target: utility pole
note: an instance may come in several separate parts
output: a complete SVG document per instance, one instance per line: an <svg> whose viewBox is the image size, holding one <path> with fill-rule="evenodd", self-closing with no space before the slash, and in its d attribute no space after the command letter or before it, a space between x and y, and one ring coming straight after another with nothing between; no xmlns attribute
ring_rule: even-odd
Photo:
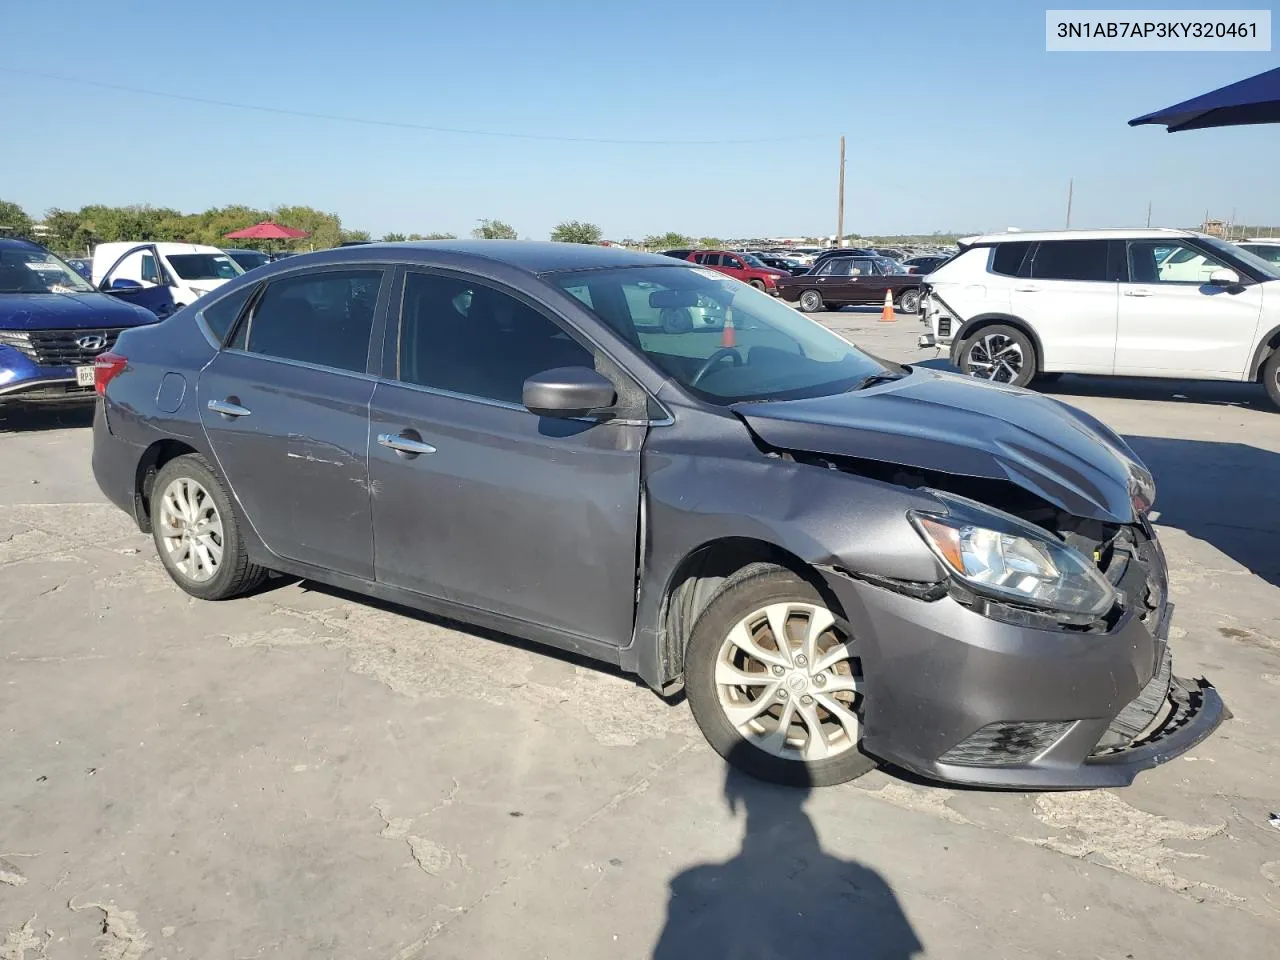
<svg viewBox="0 0 1280 960"><path fill-rule="evenodd" d="M844 224L845 165L846 167L845 155L846 151L845 136L841 135L840 139L839 162L838 194L837 230L835 247L839 248L843 246Z"/></svg>
<svg viewBox="0 0 1280 960"><path fill-rule="evenodd" d="M1073 178L1069 178L1069 182L1066 215L1066 228L1069 229L1071 224L1071 218L1073 195Z"/></svg>
<svg viewBox="0 0 1280 960"><path fill-rule="evenodd" d="M1148 207L1146 225L1149 229L1151 225L1152 209L1152 202L1149 200Z"/></svg>

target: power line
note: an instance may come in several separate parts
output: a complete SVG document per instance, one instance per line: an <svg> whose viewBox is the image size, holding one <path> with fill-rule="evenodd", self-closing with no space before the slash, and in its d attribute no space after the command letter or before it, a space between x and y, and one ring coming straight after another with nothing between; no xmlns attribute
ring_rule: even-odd
<svg viewBox="0 0 1280 960"><path fill-rule="evenodd" d="M455 135L574 143L650 146L710 146L778 143L822 139L821 135L812 135L766 138L699 140L665 139L625 139L564 136L441 126L296 110L160 91L86 79L4 67L0 67L0 72L52 81L76 84L133 94L292 117Z"/></svg>

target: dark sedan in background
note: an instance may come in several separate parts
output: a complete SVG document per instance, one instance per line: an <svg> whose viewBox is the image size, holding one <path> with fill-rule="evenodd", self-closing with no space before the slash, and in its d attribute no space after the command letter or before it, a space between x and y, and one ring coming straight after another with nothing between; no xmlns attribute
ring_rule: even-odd
<svg viewBox="0 0 1280 960"><path fill-rule="evenodd" d="M835 309L848 305L869 304L880 305L888 291L897 308L909 313L917 312L920 304L922 275L908 273L903 266L887 258L840 256L825 260L803 275L778 280L777 293L782 300L798 304L800 309L809 313Z"/></svg>
<svg viewBox="0 0 1280 960"><path fill-rule="evenodd" d="M924 276L934 271L950 258L946 256L936 255L928 255L910 258L902 262L903 266L907 268L910 272Z"/></svg>
<svg viewBox="0 0 1280 960"><path fill-rule="evenodd" d="M821 785L852 779L884 761L945 781L1027 788L1121 785L1206 738L1226 715L1213 686L1172 676L1166 563L1146 514L1155 495L1150 475L1124 441L1088 415L1035 393L928 368L882 362L764 293L704 266L616 249L564 243L469 241L341 247L252 270L151 328L129 331L99 360L92 468L104 493L153 536L160 560L177 585L198 599L226 599L259 587L274 569L535 640L618 666L668 694L683 686L698 725L715 750L750 772L776 781ZM662 323L671 310L724 322Z"/></svg>

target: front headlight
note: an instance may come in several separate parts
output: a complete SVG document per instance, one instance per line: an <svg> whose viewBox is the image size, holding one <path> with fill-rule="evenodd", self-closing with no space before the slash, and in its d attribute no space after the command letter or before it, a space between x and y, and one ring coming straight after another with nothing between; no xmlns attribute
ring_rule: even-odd
<svg viewBox="0 0 1280 960"><path fill-rule="evenodd" d="M1116 601L1115 589L1088 558L1037 527L962 498L932 490L949 508L946 514L911 512L910 518L917 531L954 577L976 592L993 598L1071 614L1103 615Z"/></svg>

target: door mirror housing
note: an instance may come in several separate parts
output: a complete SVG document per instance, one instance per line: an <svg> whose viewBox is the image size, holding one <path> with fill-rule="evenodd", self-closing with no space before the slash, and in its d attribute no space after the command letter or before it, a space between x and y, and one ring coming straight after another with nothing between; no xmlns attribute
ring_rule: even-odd
<svg viewBox="0 0 1280 960"><path fill-rule="evenodd" d="M545 371L528 378L523 385L523 404L532 413L546 417L569 418L584 416L591 411L613 406L616 401L616 390L610 381L595 370L584 367L563 367Z"/></svg>
<svg viewBox="0 0 1280 960"><path fill-rule="evenodd" d="M141 282L126 278L115 278L110 283L108 289L116 291L138 290L143 288Z"/></svg>
<svg viewBox="0 0 1280 960"><path fill-rule="evenodd" d="M1228 287L1239 286L1241 283L1241 279L1238 273L1234 270L1227 268L1220 268L1211 273L1208 281L1210 285L1221 287Z"/></svg>

